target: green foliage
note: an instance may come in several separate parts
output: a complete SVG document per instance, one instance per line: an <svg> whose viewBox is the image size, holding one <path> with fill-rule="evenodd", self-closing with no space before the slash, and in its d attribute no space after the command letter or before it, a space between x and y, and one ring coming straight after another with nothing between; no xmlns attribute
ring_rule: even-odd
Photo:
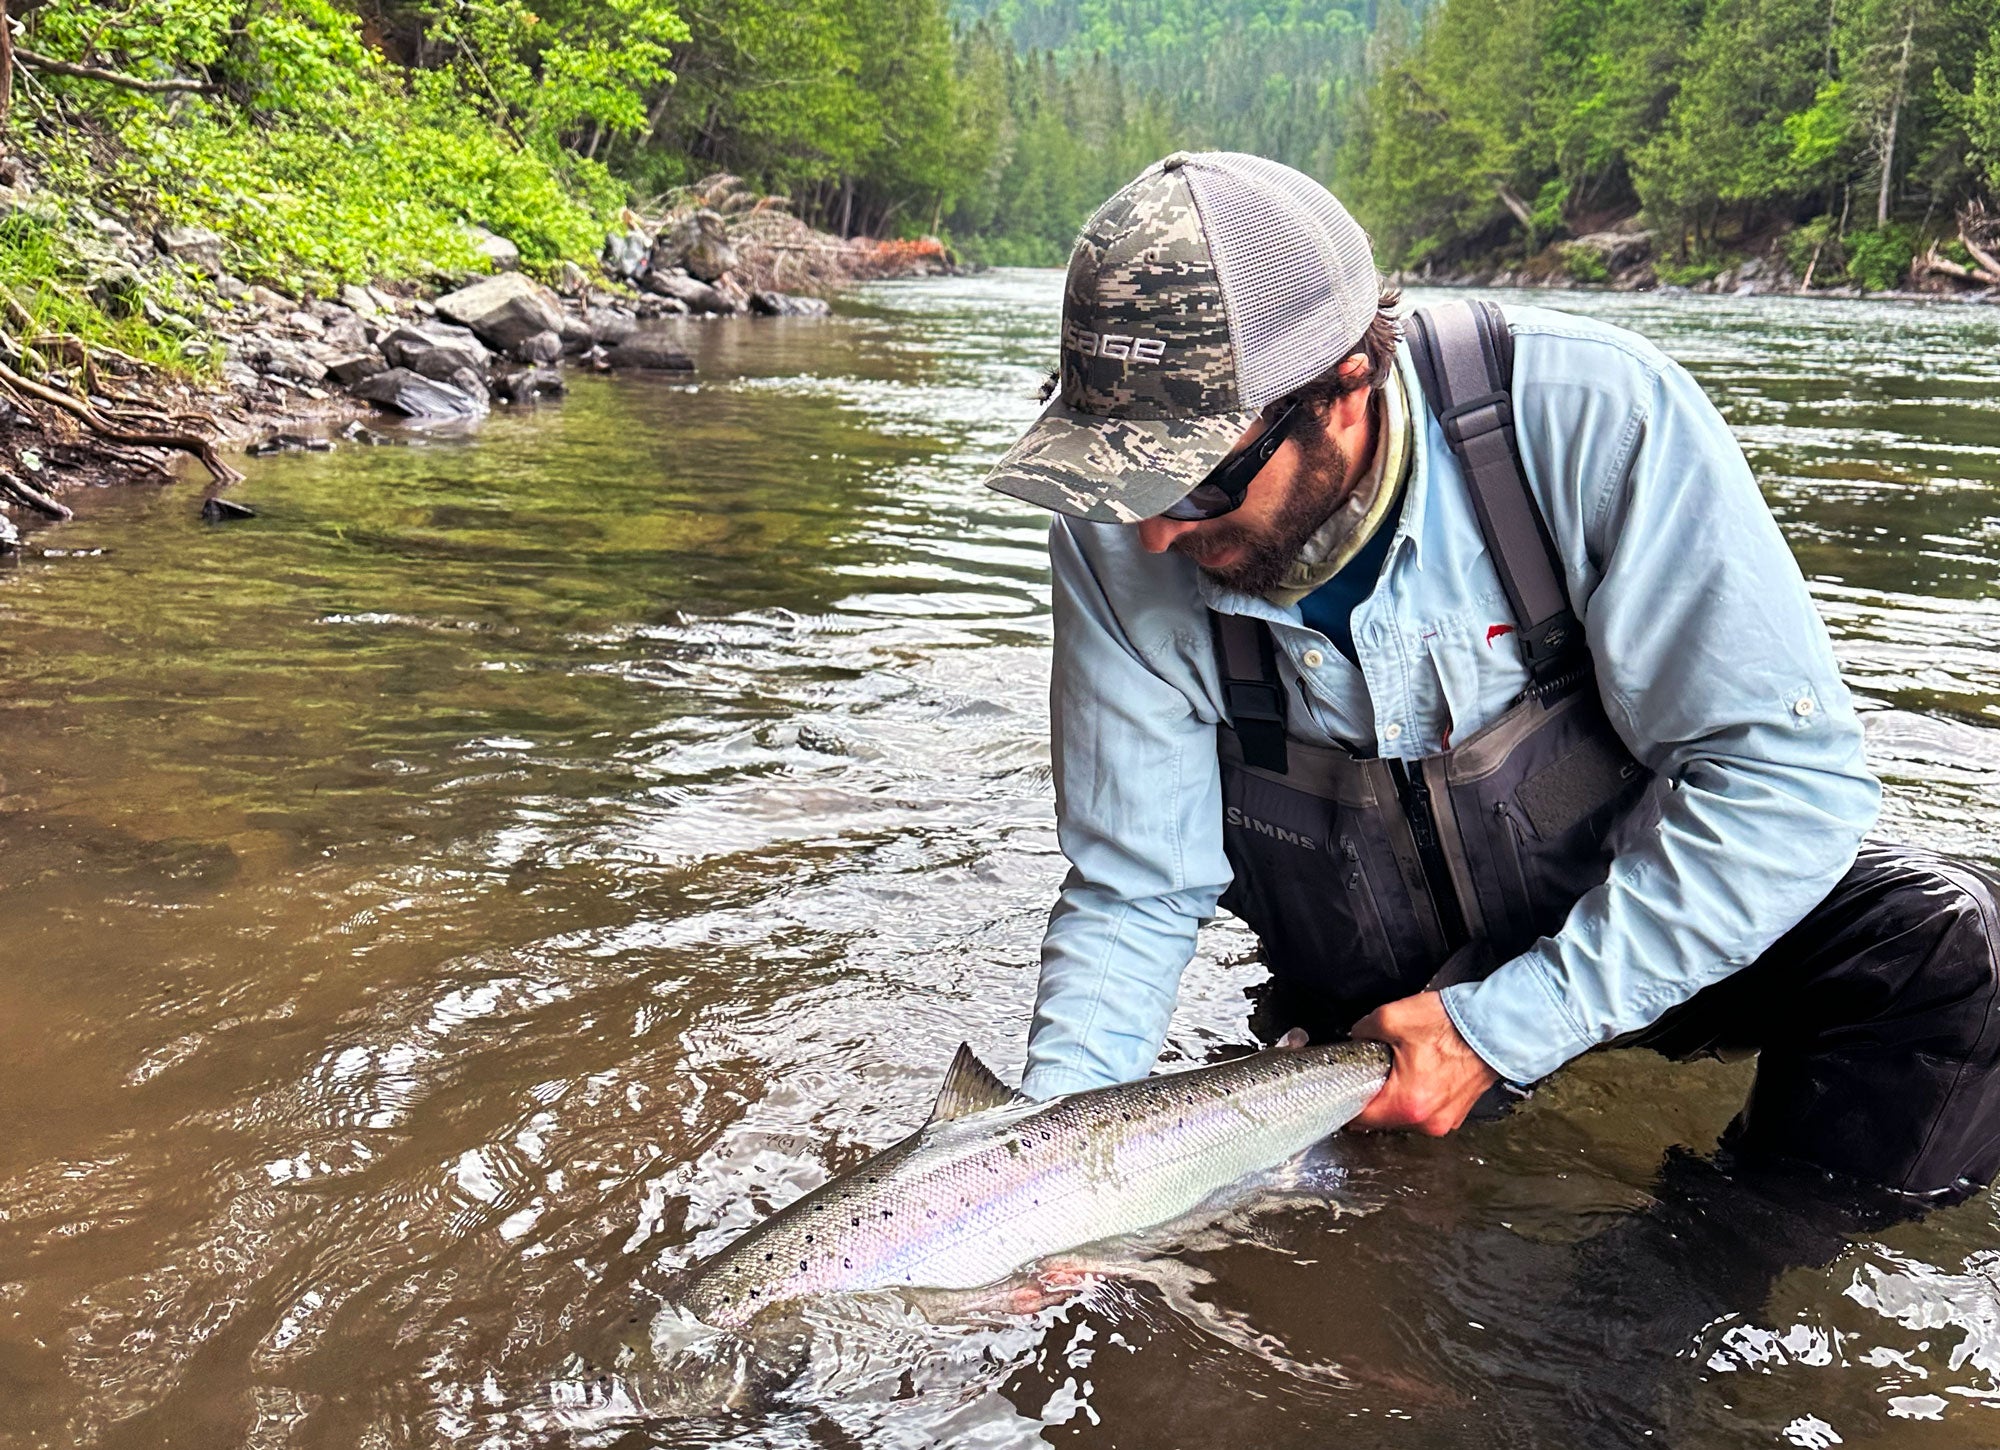
<svg viewBox="0 0 2000 1450"><path fill-rule="evenodd" d="M1603 254L1590 247L1570 246L1562 253L1566 272L1573 280L1587 284L1600 284L1608 280L1610 270Z"/></svg>
<svg viewBox="0 0 2000 1450"><path fill-rule="evenodd" d="M1843 240L1837 233L1837 224L1834 218L1822 215L1792 230L1784 239L1784 250L1789 269L1803 280L1809 275L1815 285L1830 285L1845 278L1846 254Z"/></svg>
<svg viewBox="0 0 2000 1450"><path fill-rule="evenodd" d="M1905 279L1917 250L1917 228L1913 225L1893 223L1884 227L1850 231L1845 238L1847 256L1846 271L1849 278L1865 291L1893 290Z"/></svg>
<svg viewBox="0 0 2000 1450"><path fill-rule="evenodd" d="M1656 277L1660 284L1692 287L1711 280L1740 258L1726 257L1718 253L1697 253L1680 262L1663 259L1655 264Z"/></svg>
<svg viewBox="0 0 2000 1450"><path fill-rule="evenodd" d="M1824 212L1875 213L1869 278L1895 272L1902 246L1883 225L1898 216L1947 215L1983 187L2000 189L2000 0L1442 0L1425 24L1372 53L1367 89L1351 111L1337 185L1378 237L1385 262L1452 261L1522 243L1532 248L1581 214L1643 208L1688 270L1761 232Z"/></svg>
<svg viewBox="0 0 2000 1450"><path fill-rule="evenodd" d="M188 315L199 305L184 279L169 269L141 271L120 266L107 254L93 256L77 241L84 228L53 202L15 208L0 220L0 286L32 318L32 325L19 327L23 342L57 334L78 337L88 343L110 346L156 366L205 369L209 362L185 347L195 326Z"/></svg>

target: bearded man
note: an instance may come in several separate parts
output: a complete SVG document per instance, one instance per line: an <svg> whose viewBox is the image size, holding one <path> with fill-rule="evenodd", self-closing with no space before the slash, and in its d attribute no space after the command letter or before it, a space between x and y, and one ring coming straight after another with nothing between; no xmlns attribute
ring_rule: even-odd
<svg viewBox="0 0 2000 1450"><path fill-rule="evenodd" d="M1593 1047L1642 1044L1673 1056L1757 1051L1756 1087L1726 1137L1732 1155L1805 1163L1910 1195L1959 1196L2000 1167L1995 884L1974 867L1864 841L1879 808L1857 718L1806 586L1725 423L1684 370L1629 331L1539 308L1421 313L1405 339L1360 227L1318 183L1272 161L1229 153L1178 153L1147 169L1090 219L1069 261L1055 397L988 483L1054 512L1052 729L1060 842L1071 866L1046 935L1024 1090L1043 1097L1142 1076L1157 1056L1199 925L1227 905L1258 933L1272 976L1274 1024L1383 1040L1395 1065L1358 1126L1449 1133L1489 1095L1536 1082Z"/></svg>

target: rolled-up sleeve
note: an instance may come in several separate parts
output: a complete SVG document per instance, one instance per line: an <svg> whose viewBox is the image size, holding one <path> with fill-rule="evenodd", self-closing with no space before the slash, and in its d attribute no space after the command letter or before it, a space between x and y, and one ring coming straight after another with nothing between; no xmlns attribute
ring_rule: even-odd
<svg viewBox="0 0 2000 1450"><path fill-rule="evenodd" d="M1098 576L1106 553L1092 531L1116 527L1057 519L1050 533L1054 634L1051 687L1052 745L1060 845L1071 866L1046 932L1023 1090L1041 1098L1136 1078L1148 1072L1161 1047L1200 923L1213 914L1230 872L1222 849L1220 790L1214 721L1201 718L1188 640L1151 640L1155 658L1144 658ZM1161 651L1182 662L1179 683L1161 672ZM1140 602L1159 591L1121 590Z"/></svg>
<svg viewBox="0 0 2000 1450"><path fill-rule="evenodd" d="M1753 961L1820 902L1848 869L1879 808L1879 787L1865 765L1861 728L1804 580L1723 420L1685 371L1663 359L1622 361L1647 375L1622 423L1608 418L1581 438L1574 422L1604 401L1605 383L1553 386L1521 398L1524 453L1548 490L1578 501L1571 523L1585 534L1565 556L1590 559L1570 580L1590 590L1580 603L1606 709L1629 749L1664 781L1658 824L1622 844L1604 883L1579 899L1561 930L1482 981L1447 988L1444 1005L1468 1044L1506 1079L1529 1083L1590 1047L1648 1025L1694 993Z"/></svg>

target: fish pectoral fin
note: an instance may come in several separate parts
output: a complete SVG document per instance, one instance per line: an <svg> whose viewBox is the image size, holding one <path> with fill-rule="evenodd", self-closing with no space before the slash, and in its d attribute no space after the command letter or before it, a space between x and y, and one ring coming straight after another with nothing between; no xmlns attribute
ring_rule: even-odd
<svg viewBox="0 0 2000 1450"><path fill-rule="evenodd" d="M946 1121L1025 1100L1022 1094L1005 1086L999 1079L976 1055L968 1044L962 1041L945 1075L929 1121Z"/></svg>

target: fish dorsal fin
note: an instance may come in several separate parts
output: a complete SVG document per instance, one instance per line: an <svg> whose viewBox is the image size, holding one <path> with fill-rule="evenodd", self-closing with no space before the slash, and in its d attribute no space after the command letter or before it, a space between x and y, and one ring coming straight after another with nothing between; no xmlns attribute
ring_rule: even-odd
<svg viewBox="0 0 2000 1450"><path fill-rule="evenodd" d="M961 1043L944 1077L930 1120L934 1122L949 1120L1023 1100L1022 1095L1004 1085L978 1057L967 1043Z"/></svg>

